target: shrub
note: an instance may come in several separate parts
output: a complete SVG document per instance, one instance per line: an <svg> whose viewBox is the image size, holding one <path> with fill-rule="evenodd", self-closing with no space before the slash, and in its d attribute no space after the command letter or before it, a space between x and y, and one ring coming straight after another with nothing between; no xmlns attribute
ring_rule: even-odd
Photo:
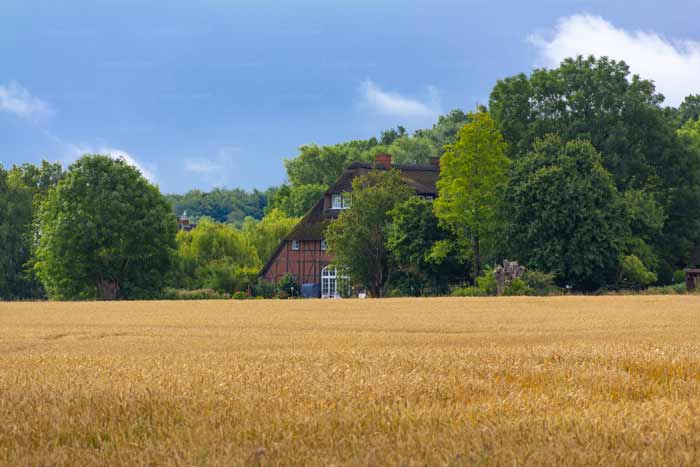
<svg viewBox="0 0 700 467"><path fill-rule="evenodd" d="M513 296L534 295L534 290L530 287L520 278L516 278L507 285L504 291L503 295L508 296Z"/></svg>
<svg viewBox="0 0 700 467"><path fill-rule="evenodd" d="M673 284L685 284L686 276L686 275L685 271L681 269L682 270L676 270L673 275Z"/></svg>
<svg viewBox="0 0 700 467"><path fill-rule="evenodd" d="M681 283L660 287L650 287L642 292L643 294L648 295L665 295L686 294L687 292L685 283Z"/></svg>
<svg viewBox="0 0 700 467"><path fill-rule="evenodd" d="M476 287L480 289L486 295L497 295L497 281L495 277L491 268L486 268L481 276L476 279Z"/></svg>
<svg viewBox="0 0 700 467"><path fill-rule="evenodd" d="M229 299L231 295L224 293L220 293L211 289L201 289L189 290L169 288L165 288L160 297L165 300L212 300Z"/></svg>
<svg viewBox="0 0 700 467"><path fill-rule="evenodd" d="M252 295L262 298L271 298L275 297L276 291L276 285L272 282L265 280L259 277L257 281L251 287L252 291Z"/></svg>
<svg viewBox="0 0 700 467"><path fill-rule="evenodd" d="M301 291L301 287L296 281L293 275L289 274L286 274L277 282L276 287L279 299L284 297L281 297L283 291L287 296L283 298L295 297L300 296Z"/></svg>
<svg viewBox="0 0 700 467"><path fill-rule="evenodd" d="M657 276L655 273L648 271L640 259L634 255L623 256L620 262L620 270L618 282L622 288L642 289L657 281Z"/></svg>
<svg viewBox="0 0 700 467"><path fill-rule="evenodd" d="M233 293L232 298L236 300L244 300L249 299L251 298L249 294L247 292L241 291L237 291Z"/></svg>
<svg viewBox="0 0 700 467"><path fill-rule="evenodd" d="M561 292L554 282L554 274L542 272L542 271L528 269L523 273L522 280L529 289L530 287L532 295L543 296L559 294Z"/></svg>
<svg viewBox="0 0 700 467"><path fill-rule="evenodd" d="M456 288L453 290L451 295L457 297L483 297L488 295L484 290L478 287L473 286L469 287L464 287Z"/></svg>

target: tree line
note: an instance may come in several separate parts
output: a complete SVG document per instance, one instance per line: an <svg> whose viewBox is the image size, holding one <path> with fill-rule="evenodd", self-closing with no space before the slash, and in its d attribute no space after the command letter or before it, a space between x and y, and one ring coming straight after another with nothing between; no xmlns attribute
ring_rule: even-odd
<svg viewBox="0 0 700 467"><path fill-rule="evenodd" d="M287 183L264 191L218 190L164 196L125 161L97 155L86 155L65 170L58 164L22 165L0 170L0 298L9 299L153 298L163 296L163 290L210 289L216 293L244 290L267 297L285 288L259 282L257 272L281 240L351 161L372 161L377 153L391 153L396 164L427 164L430 157L440 156L439 196L433 203L415 198L396 172L376 172L353 181L353 204L327 231L329 246L352 283L376 296L445 294L459 284L458 293L477 295L494 291L491 268L508 257L528 266L526 282L513 284L510 291L547 290L554 286L586 291L672 284L683 267L700 265L700 96L689 96L678 108L666 107L652 82L631 74L625 63L604 58L579 57L565 60L557 69L541 69L500 80L492 90L488 105L469 114L457 109L439 118L433 127L408 134L402 126L382 132L379 137L327 146L306 145L285 162ZM174 214L185 212L200 224L195 230L178 232Z"/></svg>

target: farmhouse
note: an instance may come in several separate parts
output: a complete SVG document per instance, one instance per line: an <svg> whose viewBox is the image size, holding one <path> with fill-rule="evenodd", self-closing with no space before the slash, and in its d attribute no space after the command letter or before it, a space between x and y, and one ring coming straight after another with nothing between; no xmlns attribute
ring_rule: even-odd
<svg viewBox="0 0 700 467"><path fill-rule="evenodd" d="M439 158L432 158L430 165L393 165L391 156L387 154L378 154L374 163L354 162L347 167L337 180L291 232L285 237L261 271L261 276L267 281L276 281L286 274L291 274L305 290L314 290L308 295L326 298L339 296L337 270L329 265L333 257L328 254L324 234L327 225L335 219L344 210L349 208L352 200L351 193L353 179L374 170L385 170L398 169L406 183L414 189L417 195L429 200L434 199L437 195L436 183L439 176Z"/></svg>

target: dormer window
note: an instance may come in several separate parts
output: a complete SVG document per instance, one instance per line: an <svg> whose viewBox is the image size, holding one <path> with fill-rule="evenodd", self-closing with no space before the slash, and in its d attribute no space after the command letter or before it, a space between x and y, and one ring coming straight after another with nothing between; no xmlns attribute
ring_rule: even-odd
<svg viewBox="0 0 700 467"><path fill-rule="evenodd" d="M350 208L351 204L351 196L348 194L333 194L331 201L331 208L337 210L341 210Z"/></svg>

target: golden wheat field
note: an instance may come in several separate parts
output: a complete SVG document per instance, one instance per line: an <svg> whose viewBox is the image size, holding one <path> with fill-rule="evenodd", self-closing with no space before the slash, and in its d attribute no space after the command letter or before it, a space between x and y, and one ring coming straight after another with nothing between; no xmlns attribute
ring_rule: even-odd
<svg viewBox="0 0 700 467"><path fill-rule="evenodd" d="M631 297L487 298L403 299L328 301L242 301L0 304L0 465L591 465L691 465L700 463L700 297Z"/></svg>

